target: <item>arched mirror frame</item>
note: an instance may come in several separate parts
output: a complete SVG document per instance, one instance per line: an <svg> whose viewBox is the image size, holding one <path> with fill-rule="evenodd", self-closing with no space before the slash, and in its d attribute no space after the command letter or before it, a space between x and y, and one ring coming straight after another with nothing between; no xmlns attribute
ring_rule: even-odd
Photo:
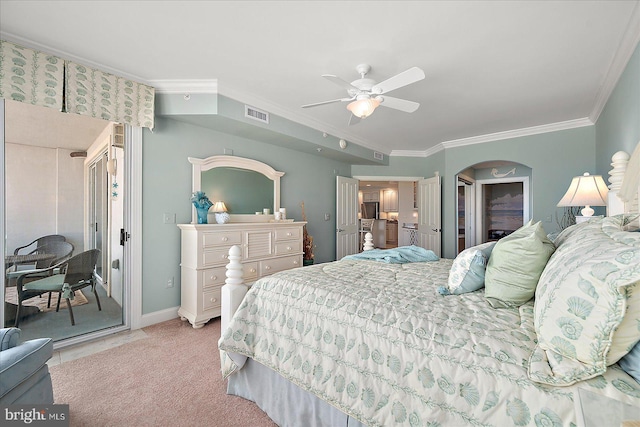
<svg viewBox="0 0 640 427"><path fill-rule="evenodd" d="M211 169L221 167L231 167L249 170L260 173L273 181L274 206L272 208L272 213L280 208L280 179L285 173L274 169L270 166L257 160L233 156L223 155L216 155L204 159L188 157L188 161L192 164L192 192L201 191L202 173ZM271 215L232 214L230 217L232 222L266 222L274 217ZM192 223L197 224L197 216L195 208L192 208Z"/></svg>

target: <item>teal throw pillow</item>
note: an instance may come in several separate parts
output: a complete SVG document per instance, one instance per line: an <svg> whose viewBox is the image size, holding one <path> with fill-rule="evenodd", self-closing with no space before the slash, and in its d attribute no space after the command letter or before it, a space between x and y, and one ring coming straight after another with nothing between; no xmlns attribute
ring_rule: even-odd
<svg viewBox="0 0 640 427"><path fill-rule="evenodd" d="M456 295L475 291L482 288L484 284L486 266L496 242L488 242L464 250L456 257L450 270L447 286L441 286L436 290L443 295L448 295L452 294Z"/></svg>

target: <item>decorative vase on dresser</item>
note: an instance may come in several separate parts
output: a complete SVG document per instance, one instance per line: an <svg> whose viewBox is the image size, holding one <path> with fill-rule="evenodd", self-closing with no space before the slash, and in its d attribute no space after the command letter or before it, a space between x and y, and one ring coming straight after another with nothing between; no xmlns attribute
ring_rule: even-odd
<svg viewBox="0 0 640 427"><path fill-rule="evenodd" d="M280 222L240 223L220 224L177 224L181 231L181 304L178 314L182 320L188 320L195 328L199 328L212 318L221 316L221 288L225 283L227 259L230 246L237 245L242 248L243 279L247 282L252 282L264 276L303 265L303 227L307 222Z"/></svg>

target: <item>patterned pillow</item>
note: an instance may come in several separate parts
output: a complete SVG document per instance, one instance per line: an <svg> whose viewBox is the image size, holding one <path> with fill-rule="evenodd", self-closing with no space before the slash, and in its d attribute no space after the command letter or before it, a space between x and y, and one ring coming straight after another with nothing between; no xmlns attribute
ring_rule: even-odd
<svg viewBox="0 0 640 427"><path fill-rule="evenodd" d="M452 265L449 276L447 286L438 287L438 292L443 295L456 294L460 294L478 290L484 286L485 271L486 265L494 246L497 242L489 242L463 250L456 258Z"/></svg>
<svg viewBox="0 0 640 427"><path fill-rule="evenodd" d="M499 240L493 250L486 269L485 282L485 296L492 307L496 308L520 306L531 299L534 295L539 278L555 248L554 244L548 239L540 221L535 224L531 221L511 234Z"/></svg>
<svg viewBox="0 0 640 427"><path fill-rule="evenodd" d="M567 237L559 246L549 261L540 279L535 295L534 322L538 343L529 360L529 377L535 381L553 385L569 385L604 373L607 366L627 353L640 338L640 333L632 320L638 318L636 309L627 312L627 308L637 304L633 291L640 279L640 247L630 233L617 234L619 229L619 218L613 217L597 221L591 221ZM617 340L619 345L612 346L612 341Z"/></svg>
<svg viewBox="0 0 640 427"><path fill-rule="evenodd" d="M612 345L607 357L607 366L617 362L621 358L631 350L640 339L640 281L637 281L635 285L627 286L625 290L627 294L626 310L623 320L615 331L612 340ZM627 227L629 220L635 219L626 215L618 215L613 217L605 218L602 225L603 232L613 240L625 245L640 249L640 234L621 230L625 229L629 230Z"/></svg>

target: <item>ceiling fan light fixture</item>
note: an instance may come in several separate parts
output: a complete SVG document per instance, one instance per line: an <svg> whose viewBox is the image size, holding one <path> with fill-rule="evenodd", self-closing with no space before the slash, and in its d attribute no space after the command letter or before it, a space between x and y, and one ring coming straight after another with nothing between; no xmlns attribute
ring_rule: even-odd
<svg viewBox="0 0 640 427"><path fill-rule="evenodd" d="M348 104L347 109L352 112L352 114L360 118L365 118L372 114L376 108L380 105L380 100L373 98L362 98L364 99L359 99Z"/></svg>

